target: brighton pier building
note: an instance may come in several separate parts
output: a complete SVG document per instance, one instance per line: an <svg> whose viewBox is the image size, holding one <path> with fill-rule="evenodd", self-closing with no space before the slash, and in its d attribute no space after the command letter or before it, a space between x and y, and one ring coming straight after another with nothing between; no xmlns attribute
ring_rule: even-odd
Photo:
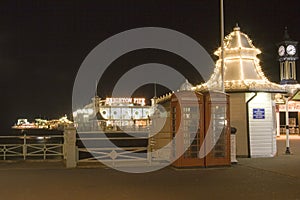
<svg viewBox="0 0 300 200"><path fill-rule="evenodd" d="M76 110L73 114L75 125L78 131L118 131L124 130L125 131L137 131L148 130L150 123L150 116L152 115L152 111L151 107L145 104L145 98L138 98L124 97L110 98L102 99L97 96L92 99L92 102L81 109Z"/></svg>
<svg viewBox="0 0 300 200"><path fill-rule="evenodd" d="M244 33L240 31L240 27L236 26L230 34L225 37L224 42L224 84L225 90L230 96L230 112L231 126L237 127L236 142L237 156L258 157L272 157L277 153L276 140L276 114L275 95L278 93L285 93L285 89L280 85L270 82L265 76L262 70L257 55L262 52L255 47L249 37ZM206 87L212 88L217 87L221 77L221 47L214 53L220 57L216 64L215 70L209 81L202 85L196 86L196 90L201 90Z"/></svg>

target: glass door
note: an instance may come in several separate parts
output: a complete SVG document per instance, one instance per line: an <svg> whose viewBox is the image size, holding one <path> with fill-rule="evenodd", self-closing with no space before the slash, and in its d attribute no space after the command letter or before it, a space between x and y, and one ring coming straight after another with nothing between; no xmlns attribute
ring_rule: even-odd
<svg viewBox="0 0 300 200"><path fill-rule="evenodd" d="M202 95L197 95L198 100L198 104L194 101L182 100L185 99L193 99L187 96L196 94L189 92L190 93L185 92L177 95L176 101L171 101L171 129L173 136L177 136L173 143L173 154L174 158L178 158L173 164L172 166L181 167L204 166L204 159L199 159L198 155L203 141L204 135L204 116L203 99ZM177 100L177 98L181 98L180 103Z"/></svg>
<svg viewBox="0 0 300 200"><path fill-rule="evenodd" d="M229 99L227 95L222 93L213 93L206 96L205 99L205 141L206 141L205 146L207 156L206 157L206 166L225 165L230 165L230 140L229 107ZM223 101L211 102L211 98L212 94L214 99L221 99Z"/></svg>

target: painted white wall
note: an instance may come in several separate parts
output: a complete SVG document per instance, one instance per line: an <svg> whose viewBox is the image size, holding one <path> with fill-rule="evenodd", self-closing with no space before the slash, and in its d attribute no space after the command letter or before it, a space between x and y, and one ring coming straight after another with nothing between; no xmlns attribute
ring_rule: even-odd
<svg viewBox="0 0 300 200"><path fill-rule="evenodd" d="M233 127L237 128L236 139L236 152L237 156L239 156L244 157L249 155L248 150L248 144L247 133L248 135L247 128L247 118L245 93L230 93L230 125Z"/></svg>
<svg viewBox="0 0 300 200"><path fill-rule="evenodd" d="M249 111L248 115L249 121L249 125L250 147L250 153L251 157L271 157L275 156L277 151L276 144L276 122L275 105L272 99L272 93L264 93L260 92L262 93L257 93L256 97L250 101L249 106ZM265 119L253 119L253 108L265 108ZM255 94L246 94L246 99L248 99Z"/></svg>

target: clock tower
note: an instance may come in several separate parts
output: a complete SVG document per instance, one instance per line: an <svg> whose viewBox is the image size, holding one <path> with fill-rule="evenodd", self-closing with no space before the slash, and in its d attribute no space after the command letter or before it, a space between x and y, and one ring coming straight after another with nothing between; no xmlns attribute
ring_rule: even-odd
<svg viewBox="0 0 300 200"><path fill-rule="evenodd" d="M280 65L280 84L297 84L296 73L296 61L298 58L298 51L297 46L298 42L291 39L288 33L287 27L285 27L283 42L278 43L278 58Z"/></svg>

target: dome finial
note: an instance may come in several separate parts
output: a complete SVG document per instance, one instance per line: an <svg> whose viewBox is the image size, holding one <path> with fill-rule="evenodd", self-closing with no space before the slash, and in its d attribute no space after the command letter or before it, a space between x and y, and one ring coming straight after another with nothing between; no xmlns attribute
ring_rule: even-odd
<svg viewBox="0 0 300 200"><path fill-rule="evenodd" d="M291 39L288 33L288 28L289 27L285 26L284 35L284 40L290 40Z"/></svg>
<svg viewBox="0 0 300 200"><path fill-rule="evenodd" d="M185 81L181 86L179 90L180 91L192 91L192 89L193 85L190 83L189 82L186 78Z"/></svg>
<svg viewBox="0 0 300 200"><path fill-rule="evenodd" d="M239 25L238 24L237 22L236 25L233 30L235 31L239 31L240 29Z"/></svg>

